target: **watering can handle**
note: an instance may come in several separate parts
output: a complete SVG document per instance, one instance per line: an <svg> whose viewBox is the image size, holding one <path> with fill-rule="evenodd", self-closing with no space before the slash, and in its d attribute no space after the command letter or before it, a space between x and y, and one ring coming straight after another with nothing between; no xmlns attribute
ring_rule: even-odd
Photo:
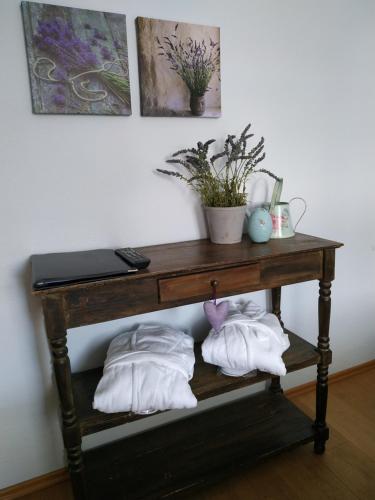
<svg viewBox="0 0 375 500"><path fill-rule="evenodd" d="M297 226L306 212L307 208L307 204L305 200L301 197L293 197L293 198L289 200L289 204L291 204L291 202L295 200L299 200L303 201L304 205L304 208L302 213L294 227L293 231L295 232Z"/></svg>

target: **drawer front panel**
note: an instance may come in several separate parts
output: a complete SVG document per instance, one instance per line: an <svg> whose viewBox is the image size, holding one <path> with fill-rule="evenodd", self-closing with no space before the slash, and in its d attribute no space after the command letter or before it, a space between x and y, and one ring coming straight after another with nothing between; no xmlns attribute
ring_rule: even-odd
<svg viewBox="0 0 375 500"><path fill-rule="evenodd" d="M173 302L190 299L202 298L203 299L209 299L212 294L212 282L217 281L217 294L222 296L245 292L254 286L255 288L260 282L260 268L259 264L253 264L227 269L210 271L172 278L159 279L159 299L160 303Z"/></svg>

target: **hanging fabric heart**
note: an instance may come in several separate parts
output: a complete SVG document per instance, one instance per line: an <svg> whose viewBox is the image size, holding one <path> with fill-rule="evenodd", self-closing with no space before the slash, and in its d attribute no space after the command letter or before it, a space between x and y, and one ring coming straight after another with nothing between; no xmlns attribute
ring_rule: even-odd
<svg viewBox="0 0 375 500"><path fill-rule="evenodd" d="M229 301L224 301L218 304L209 301L210 302L205 302L203 306L205 314L207 318L213 329L217 332L219 331L226 318L228 314L229 306Z"/></svg>
<svg viewBox="0 0 375 500"><path fill-rule="evenodd" d="M207 318L210 324L217 334L226 319L228 315L229 305L229 301L225 300L219 304L216 304L216 298L217 288L220 283L216 280L214 278L211 282L212 290L212 302L206 302L202 305Z"/></svg>

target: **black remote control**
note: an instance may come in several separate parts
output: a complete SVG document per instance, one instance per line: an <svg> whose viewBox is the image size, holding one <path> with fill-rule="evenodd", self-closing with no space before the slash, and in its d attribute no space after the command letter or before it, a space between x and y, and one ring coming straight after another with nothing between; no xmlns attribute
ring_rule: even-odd
<svg viewBox="0 0 375 500"><path fill-rule="evenodd" d="M116 254L130 265L139 269L147 268L150 263L150 259L141 254L135 250L131 248L124 248L120 249L116 249L115 252Z"/></svg>

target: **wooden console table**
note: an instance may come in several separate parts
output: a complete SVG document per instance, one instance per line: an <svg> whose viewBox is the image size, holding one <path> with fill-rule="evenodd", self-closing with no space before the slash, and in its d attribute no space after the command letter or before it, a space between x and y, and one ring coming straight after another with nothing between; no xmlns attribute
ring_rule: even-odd
<svg viewBox="0 0 375 500"><path fill-rule="evenodd" d="M248 465L296 445L313 441L315 453L323 453L328 435L326 420L328 368L331 361L329 335L331 282L334 278L335 249L342 244L298 233L294 238L270 241L266 244L251 244L247 239L236 245L215 245L206 240L201 240L140 248L141 252L152 259L150 268L127 276L53 288L32 293L41 298L62 412L62 429L75 499L103 499L166 498L206 485ZM319 331L317 348L288 330L291 346L283 355L288 373L317 363L316 420L312 421L283 396L279 378L261 372L254 378L233 378L218 374L214 366L203 363L198 345L196 351L197 360L191 385L198 401L271 378L270 388L256 394L136 435L83 452L81 448L82 436L145 417L128 413L104 414L92 409L93 394L103 371L98 369L72 374L66 345L67 329L206 300L210 295L213 280L218 282L218 297L271 288L273 312L280 318L281 286L311 280L319 280Z"/></svg>

